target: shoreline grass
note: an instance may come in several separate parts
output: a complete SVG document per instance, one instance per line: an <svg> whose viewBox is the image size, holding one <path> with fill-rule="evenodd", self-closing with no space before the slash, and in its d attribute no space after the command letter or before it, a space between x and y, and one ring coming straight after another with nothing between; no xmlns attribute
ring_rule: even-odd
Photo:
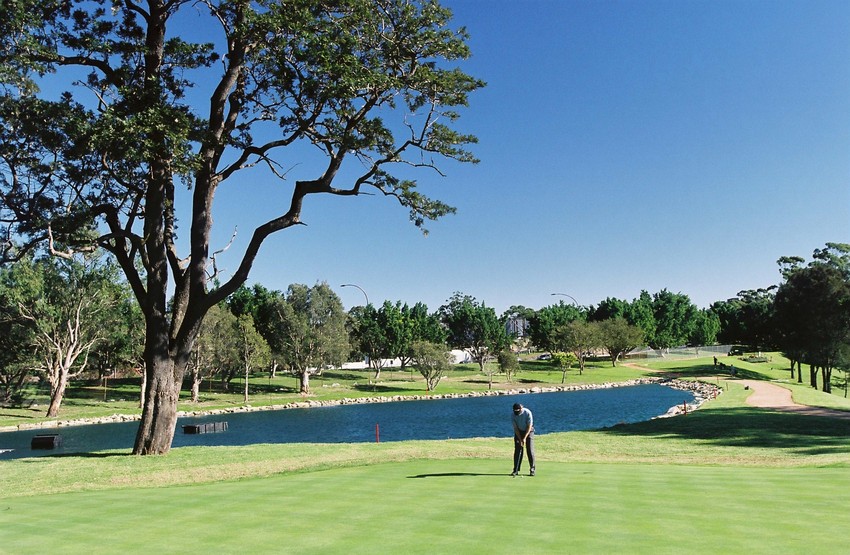
<svg viewBox="0 0 850 555"><path fill-rule="evenodd" d="M372 382L372 372L367 370L332 370L312 380L313 391L308 397L298 394L294 377L280 375L274 379L261 376L249 379L249 406L259 407L300 402L307 400L324 401L358 398L427 395L421 375L412 370L385 369L379 382ZM114 415L140 415L138 379L130 380L113 380L105 388L98 382L78 382L71 385L57 418L46 418L47 400L44 391L32 392L33 405L25 408L0 407L0 428L110 417ZM581 375L575 367L567 371L566 385L595 384L626 381L661 373L689 379L722 380L710 357L681 361L634 361L614 367L606 360L592 361ZM795 401L812 406L850 411L850 402L842 390L830 395L791 380L788 360L773 352L770 363L747 363L735 357L718 357L721 363L736 366L739 378L770 380L792 390ZM495 390L561 385L562 373L553 362L532 359L522 361L521 369L514 379L509 381L502 375L495 375L491 387ZM190 402L187 391L182 392L178 410L186 412L234 409L245 406L241 382L235 381L231 386L231 392L222 391L219 384L205 383L199 404ZM487 391L490 387L489 378L478 371L477 364L457 365L432 394L462 394Z"/></svg>
<svg viewBox="0 0 850 555"><path fill-rule="evenodd" d="M747 406L744 400L749 393L739 383L720 381L726 392L689 415L621 425L599 430L538 435L537 455L541 462L646 464L754 467L850 467L850 421L777 412ZM331 444L261 444L237 447L222 446L174 448L168 455L159 457L137 457L124 450L16 459L0 462L0 499L19 496L47 495L52 493L135 487L142 483L154 488L206 483L355 466L366 466L389 461L468 459L501 459L513 448L507 431L505 437L403 442Z"/></svg>

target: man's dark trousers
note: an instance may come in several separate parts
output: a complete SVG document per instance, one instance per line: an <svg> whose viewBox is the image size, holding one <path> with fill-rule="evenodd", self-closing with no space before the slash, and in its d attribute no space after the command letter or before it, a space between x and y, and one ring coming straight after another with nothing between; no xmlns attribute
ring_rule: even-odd
<svg viewBox="0 0 850 555"><path fill-rule="evenodd" d="M514 466L513 470L516 474L519 472L523 458L524 450L522 441L520 436L515 435ZM535 471L534 441L533 443L534 432L532 432L527 436L525 448L527 449L528 459L531 471Z"/></svg>

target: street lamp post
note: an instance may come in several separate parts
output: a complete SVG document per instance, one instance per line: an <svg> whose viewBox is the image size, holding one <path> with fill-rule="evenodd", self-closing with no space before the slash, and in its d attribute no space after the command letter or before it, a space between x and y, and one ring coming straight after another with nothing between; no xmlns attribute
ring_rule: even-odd
<svg viewBox="0 0 850 555"><path fill-rule="evenodd" d="M575 308L580 308L579 304L578 303L575 298L570 295L563 293L551 293L551 295L556 296L563 296L567 297L572 300L573 304L577 307Z"/></svg>
<svg viewBox="0 0 850 555"><path fill-rule="evenodd" d="M363 293L366 300L366 306L369 306L369 301L368 296L363 288L358 285L354 284L342 284L341 287L354 287L358 289Z"/></svg>

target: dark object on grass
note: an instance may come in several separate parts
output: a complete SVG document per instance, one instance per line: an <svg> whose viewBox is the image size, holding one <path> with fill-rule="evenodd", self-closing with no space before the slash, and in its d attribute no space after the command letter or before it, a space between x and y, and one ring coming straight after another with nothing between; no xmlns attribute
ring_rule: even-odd
<svg viewBox="0 0 850 555"><path fill-rule="evenodd" d="M31 441L31 449L53 449L61 446L62 442L61 436L57 434L43 434L34 436Z"/></svg>

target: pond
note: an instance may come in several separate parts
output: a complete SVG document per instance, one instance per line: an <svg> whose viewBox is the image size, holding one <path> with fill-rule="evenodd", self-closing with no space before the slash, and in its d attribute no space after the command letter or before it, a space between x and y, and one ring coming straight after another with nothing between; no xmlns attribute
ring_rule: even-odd
<svg viewBox="0 0 850 555"><path fill-rule="evenodd" d="M260 443L323 443L374 442L378 431L380 441L485 437L509 437L512 433L510 418L512 403L519 402L533 410L536 434L594 429L647 420L667 412L671 406L694 402L694 393L656 384L576 391L393 402L250 412L178 419L173 447L200 445L244 445ZM132 449L139 422L127 422L0 433L0 460L23 457L88 452L110 449ZM202 434L183 434L182 425L223 421L228 423L228 431ZM33 437L42 434L60 434L62 446L51 450L32 450L29 445Z"/></svg>

